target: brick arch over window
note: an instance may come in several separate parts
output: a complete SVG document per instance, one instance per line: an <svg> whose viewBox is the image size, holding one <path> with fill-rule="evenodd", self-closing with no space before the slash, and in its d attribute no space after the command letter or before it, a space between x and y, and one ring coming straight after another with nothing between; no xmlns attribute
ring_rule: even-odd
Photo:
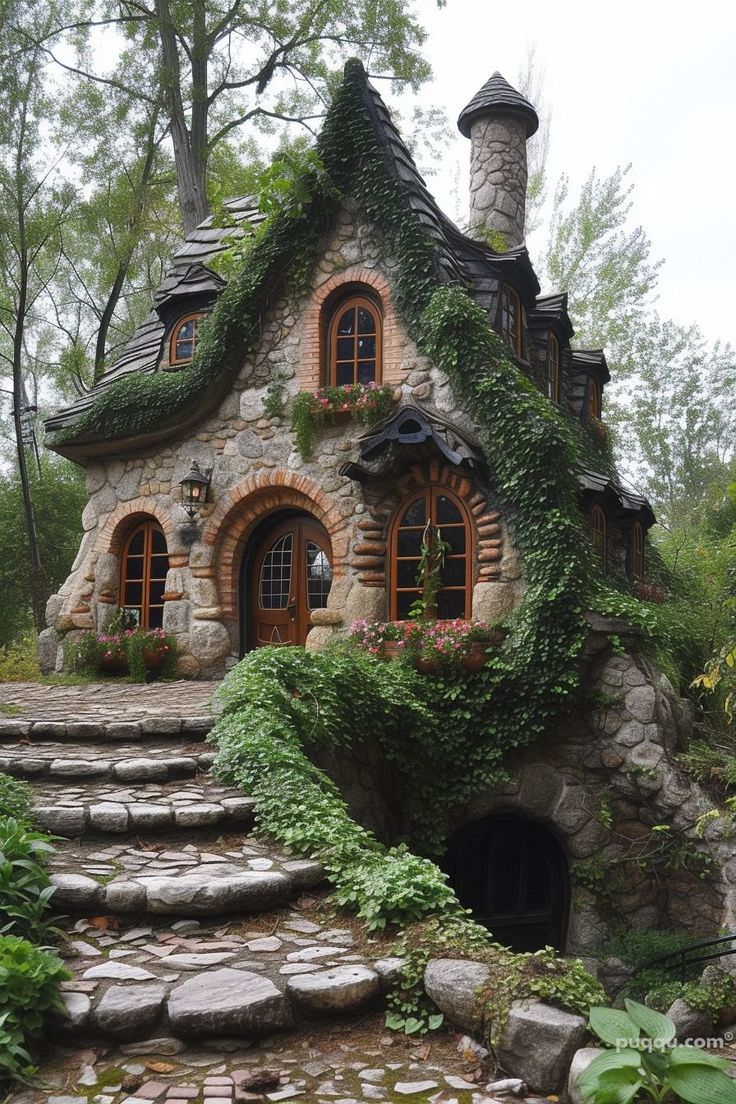
<svg viewBox="0 0 736 1104"><path fill-rule="evenodd" d="M194 575L215 577L224 621L236 626L238 617L238 579L241 560L248 541L257 524L270 513L285 509L301 509L314 516L324 527L330 538L333 555L333 580L346 575L348 552L345 520L326 494L312 481L294 472L272 470L248 477L226 492L208 520L201 538L214 549L213 568L194 568Z"/></svg>
<svg viewBox="0 0 736 1104"><path fill-rule="evenodd" d="M96 554L109 553L119 556L123 545L130 531L137 525L146 520L154 520L161 526L170 549L175 540L176 534L170 510L150 498L138 498L128 502L119 504L112 513L99 533L95 547Z"/></svg>
<svg viewBox="0 0 736 1104"><path fill-rule="evenodd" d="M359 286L363 287L379 299L382 311L382 379L384 383L400 383L403 377L399 367L404 353L406 333L394 307L390 287L387 280L380 272L354 265L331 276L315 290L304 315L304 335L301 343L298 381L301 389L316 390L323 382L323 358L325 310L329 311L329 300L334 300L342 287L351 294L359 294Z"/></svg>
<svg viewBox="0 0 736 1104"><path fill-rule="evenodd" d="M431 485L439 485L447 488L462 501L471 519L471 529L475 551L471 584L492 582L500 577L503 552L503 535L500 512L489 510L487 496L480 492L470 477L453 466L435 459L423 464L414 464L405 475L395 481L390 491L369 508L369 514L358 522L360 536L352 550L350 566L357 571L362 584L369 587L387 587L386 558L389 530L392 520L402 504L417 492Z"/></svg>

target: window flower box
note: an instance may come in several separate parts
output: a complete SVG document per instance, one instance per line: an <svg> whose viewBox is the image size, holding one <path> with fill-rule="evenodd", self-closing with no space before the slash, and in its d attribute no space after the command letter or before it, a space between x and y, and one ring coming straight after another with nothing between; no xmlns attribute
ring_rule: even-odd
<svg viewBox="0 0 736 1104"><path fill-rule="evenodd" d="M291 423L298 450L303 460L308 461L312 456L316 433L321 426L353 419L361 424L370 425L379 421L389 413L396 400L394 389L387 385L371 383L324 387L315 392L299 391L292 404Z"/></svg>
<svg viewBox="0 0 736 1104"><path fill-rule="evenodd" d="M423 674L435 674L441 670L462 668L469 672L479 671L487 663L493 648L500 646L506 635L505 629L458 618L453 620L436 620L424 619L388 622L360 620L353 623L349 634L357 645L376 657L391 660L400 658L412 663Z"/></svg>

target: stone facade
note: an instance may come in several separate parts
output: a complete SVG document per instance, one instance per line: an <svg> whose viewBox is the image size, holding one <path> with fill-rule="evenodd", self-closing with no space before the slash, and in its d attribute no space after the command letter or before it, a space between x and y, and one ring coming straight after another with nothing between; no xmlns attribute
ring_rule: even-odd
<svg viewBox="0 0 736 1104"><path fill-rule="evenodd" d="M455 405L448 381L416 351L393 304L394 261L382 255L374 236L347 205L325 249L306 296L278 300L264 318L262 342L256 354L246 360L233 388L214 416L201 423L193 436L129 458L91 460L86 467L89 500L83 514L84 538L68 579L49 603L40 654L46 670L61 667L63 636L73 630L103 629L118 604L121 545L134 522L153 517L166 533L170 567L166 582L164 629L177 638L182 676L217 677L238 659L243 652L240 567L254 529L267 516L286 510L300 510L315 517L326 529L332 546L333 580L327 609L316 611L306 645L316 648L359 617L387 617L385 562L387 528L403 496L426 483L443 481L465 502L473 529L473 616L491 620L512 610L524 590L523 571L496 502L471 476L436 459L414 460L397 477L363 486L338 472L353 452L363 427L350 420L320 431L313 458L306 463L295 449L291 429L283 419L263 414L267 385L277 373L284 381L289 398L301 389L316 389L321 378L320 331L323 304L343 286L365 285L381 298L384 325L383 382L394 386L396 402L417 400L473 433L472 419ZM193 460L212 472L211 487L197 527L191 527L181 504L179 484Z"/></svg>

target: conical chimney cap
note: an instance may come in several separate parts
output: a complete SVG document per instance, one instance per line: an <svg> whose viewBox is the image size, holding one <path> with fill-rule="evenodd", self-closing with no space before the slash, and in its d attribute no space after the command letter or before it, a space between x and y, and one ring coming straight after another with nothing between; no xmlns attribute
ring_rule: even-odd
<svg viewBox="0 0 736 1104"><path fill-rule="evenodd" d="M499 115L513 115L524 119L528 138L536 132L539 126L539 120L536 112L531 103L508 83L497 70L475 95L459 115L458 126L464 137L470 137L472 123L477 117Z"/></svg>

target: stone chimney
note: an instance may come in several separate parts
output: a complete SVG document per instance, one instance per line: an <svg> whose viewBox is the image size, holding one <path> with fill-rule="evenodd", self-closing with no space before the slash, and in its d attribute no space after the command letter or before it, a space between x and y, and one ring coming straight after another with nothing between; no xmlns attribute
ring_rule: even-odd
<svg viewBox="0 0 736 1104"><path fill-rule="evenodd" d="M470 234L488 241L499 252L520 245L524 242L527 177L526 141L538 129L539 121L534 107L499 74L495 72L461 112L457 123L461 133L472 141L470 177Z"/></svg>

